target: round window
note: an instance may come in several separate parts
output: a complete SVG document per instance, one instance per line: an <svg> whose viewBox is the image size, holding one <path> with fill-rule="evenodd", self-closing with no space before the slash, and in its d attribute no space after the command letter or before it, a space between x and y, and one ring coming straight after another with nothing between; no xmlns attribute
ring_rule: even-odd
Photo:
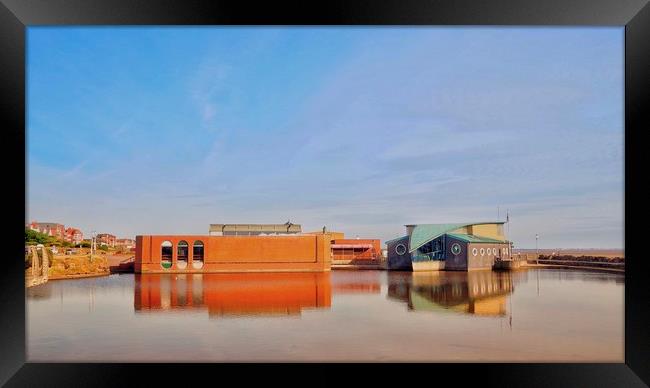
<svg viewBox="0 0 650 388"><path fill-rule="evenodd" d="M480 255L483 256L484 256L485 252L485 250L486 249L482 248L480 250Z"/></svg>
<svg viewBox="0 0 650 388"><path fill-rule="evenodd" d="M454 243L451 247L451 252L455 255L459 255L461 252L461 247L458 243Z"/></svg>
<svg viewBox="0 0 650 388"><path fill-rule="evenodd" d="M472 250L472 254L473 256L477 256L478 252L477 248L473 248Z"/></svg>
<svg viewBox="0 0 650 388"><path fill-rule="evenodd" d="M398 255L402 255L406 253L406 248L404 244L399 244L395 247L395 251Z"/></svg>

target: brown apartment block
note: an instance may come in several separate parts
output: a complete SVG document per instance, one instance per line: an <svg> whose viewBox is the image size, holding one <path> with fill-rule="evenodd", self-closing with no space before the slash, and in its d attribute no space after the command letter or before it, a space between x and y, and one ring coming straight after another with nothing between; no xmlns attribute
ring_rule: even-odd
<svg viewBox="0 0 650 388"><path fill-rule="evenodd" d="M96 240L98 244L104 244L111 247L114 247L116 243L116 236L111 234L104 233L96 235Z"/></svg>

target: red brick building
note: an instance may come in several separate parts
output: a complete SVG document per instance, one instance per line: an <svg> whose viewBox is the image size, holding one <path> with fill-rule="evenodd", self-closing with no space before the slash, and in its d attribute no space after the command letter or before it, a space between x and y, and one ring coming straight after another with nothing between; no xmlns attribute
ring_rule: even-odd
<svg viewBox="0 0 650 388"><path fill-rule="evenodd" d="M28 228L57 238L63 240L64 240L65 236L65 228L63 224L55 223L43 222L39 222L33 221L27 225Z"/></svg>
<svg viewBox="0 0 650 388"><path fill-rule="evenodd" d="M361 239L357 238L353 239L346 239L343 232L327 231L331 239L331 250L332 260L340 261L343 260L347 261L360 260L376 260L380 258L382 254L381 249L381 244L379 239ZM323 234L323 231L315 231L304 233L310 235L316 235Z"/></svg>
<svg viewBox="0 0 650 388"><path fill-rule="evenodd" d="M124 238L120 239L116 239L115 242L115 246L118 247L128 249L135 248L136 243L134 239Z"/></svg>
<svg viewBox="0 0 650 388"><path fill-rule="evenodd" d="M96 239L97 243L101 245L106 245L112 247L114 247L116 243L116 236L111 234L104 233L96 235Z"/></svg>
<svg viewBox="0 0 650 388"><path fill-rule="evenodd" d="M71 227L69 227L65 229L65 236L64 240L71 243L76 245L77 244L81 243L83 239L83 234L79 229Z"/></svg>
<svg viewBox="0 0 650 388"><path fill-rule="evenodd" d="M331 241L332 257L333 260L355 260L359 259L366 260L377 260L381 255L381 247L379 239L336 239Z"/></svg>

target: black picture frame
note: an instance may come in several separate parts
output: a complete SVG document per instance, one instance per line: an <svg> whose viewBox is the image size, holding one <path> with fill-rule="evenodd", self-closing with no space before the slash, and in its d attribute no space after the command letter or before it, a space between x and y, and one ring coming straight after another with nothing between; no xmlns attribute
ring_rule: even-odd
<svg viewBox="0 0 650 388"><path fill-rule="evenodd" d="M481 384L505 386L643 386L650 384L649 335L650 288L647 281L649 258L641 256L646 204L644 200L644 132L648 130L650 75L650 7L647 0L595 0L563 1L504 0L494 1L458 0L418 1L414 0L290 2L203 1L85 0L0 0L0 72L2 97L0 107L4 143L5 209L10 210L6 237L0 296L1 352L0 383L8 386L147 385L162 383L187 383L189 377L234 375L246 380L256 376L264 381L279 377L286 383L287 365L215 364L51 364L26 362L24 270L21 261L15 259L23 249L24 242L20 228L25 219L25 210L16 205L26 199L21 183L26 181L25 146L25 61L26 27L38 25L209 25L214 24L237 25L392 25L625 26L625 253L627 260L625 287L625 362L618 364L581 363L577 364L548 363L540 364L399 364L365 365L358 364L300 365L320 383L341 382L341 373L349 372L367 379L395 376L407 384L418 374L433 376L451 376L457 384L472 380Z"/></svg>

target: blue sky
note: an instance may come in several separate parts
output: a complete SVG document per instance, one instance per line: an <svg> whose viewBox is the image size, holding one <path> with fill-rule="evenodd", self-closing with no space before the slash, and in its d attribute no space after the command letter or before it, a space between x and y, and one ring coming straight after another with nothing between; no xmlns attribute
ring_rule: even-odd
<svg viewBox="0 0 650 388"><path fill-rule="evenodd" d="M584 28L282 27L113 28L29 27L27 39L27 219L49 221L127 237L139 234L206 234L209 223L302 223L304 231L327 227L353 236L388 239L403 235L403 224L493 220L510 208L509 236L518 247L534 247L537 232L540 247L623 248L624 175L623 78L624 28Z"/></svg>

